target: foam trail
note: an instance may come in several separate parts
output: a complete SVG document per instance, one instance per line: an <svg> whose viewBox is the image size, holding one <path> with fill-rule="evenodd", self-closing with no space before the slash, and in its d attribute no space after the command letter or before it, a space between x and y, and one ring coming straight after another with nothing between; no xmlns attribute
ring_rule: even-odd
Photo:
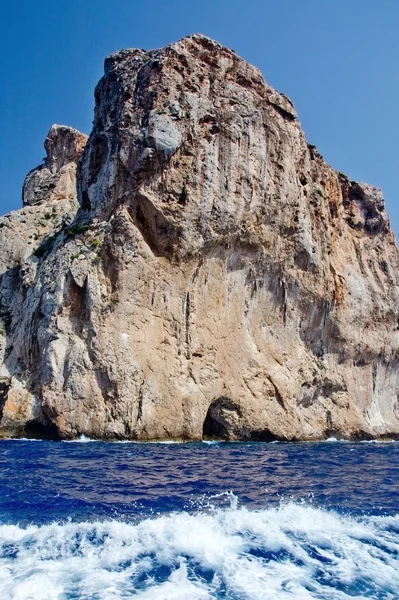
<svg viewBox="0 0 399 600"><path fill-rule="evenodd" d="M40 527L0 526L0 597L16 600L113 600L132 597L142 600L207 600L225 598L236 600L352 600L356 599L393 600L399 598L399 516L353 519L304 505L291 503L276 508L257 511L238 508L193 514L183 512L130 524L122 522L53 524Z"/></svg>

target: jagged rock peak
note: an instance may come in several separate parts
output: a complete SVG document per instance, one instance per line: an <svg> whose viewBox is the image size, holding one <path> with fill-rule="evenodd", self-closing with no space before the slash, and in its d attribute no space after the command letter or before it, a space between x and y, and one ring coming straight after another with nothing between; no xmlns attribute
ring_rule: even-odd
<svg viewBox="0 0 399 600"><path fill-rule="evenodd" d="M60 171L60 169L71 162L77 164L87 142L88 136L69 126L53 124L50 129L45 140L44 145L47 155L45 162L46 167L53 173Z"/></svg>
<svg viewBox="0 0 399 600"><path fill-rule="evenodd" d="M142 55L158 56L168 51L168 49L174 49L185 46L188 47L194 43L195 44L209 50L218 51L223 50L229 53L236 55L235 51L221 45L221 44L216 41L202 34L196 33L182 38L178 41L157 49L149 50L134 48L123 49L115 52L105 58L104 65L105 74L114 66L124 60Z"/></svg>
<svg viewBox="0 0 399 600"><path fill-rule="evenodd" d="M24 206L42 204L51 200L66 198L76 198L76 166L87 142L88 136L71 127L53 124L50 129L45 140L44 145L47 154L43 164L30 171L26 177L23 185L22 198Z"/></svg>

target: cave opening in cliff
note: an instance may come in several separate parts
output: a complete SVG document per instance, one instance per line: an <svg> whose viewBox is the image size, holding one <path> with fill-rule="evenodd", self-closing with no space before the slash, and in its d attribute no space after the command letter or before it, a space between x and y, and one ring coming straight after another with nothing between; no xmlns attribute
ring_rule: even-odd
<svg viewBox="0 0 399 600"><path fill-rule="evenodd" d="M258 429L249 427L244 424L240 408L228 397L220 397L213 401L209 407L203 425L203 434L202 436L204 440L223 440L227 441L240 440L244 440L254 442L270 442L282 439L267 428Z"/></svg>
<svg viewBox="0 0 399 600"><path fill-rule="evenodd" d="M53 423L48 422L44 423L37 420L32 420L25 425L23 434L26 438L31 439L44 439L57 441L61 440L58 429Z"/></svg>
<svg viewBox="0 0 399 600"><path fill-rule="evenodd" d="M206 417L203 424L203 439L230 439L228 421L226 418L226 412L230 411L237 412L236 408L230 399L225 397L221 397L212 402L208 409Z"/></svg>

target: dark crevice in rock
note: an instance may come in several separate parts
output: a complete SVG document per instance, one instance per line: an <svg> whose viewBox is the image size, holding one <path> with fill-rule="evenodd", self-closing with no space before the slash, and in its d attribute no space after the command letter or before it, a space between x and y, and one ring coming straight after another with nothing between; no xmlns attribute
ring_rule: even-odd
<svg viewBox="0 0 399 600"><path fill-rule="evenodd" d="M186 333L185 337L186 345L186 356L188 360L190 357L190 315L191 311L190 302L190 293L189 290L186 294L185 301L185 327Z"/></svg>
<svg viewBox="0 0 399 600"><path fill-rule="evenodd" d="M7 397L8 392L11 382L11 378L7 377L1 377L0 380L0 421L2 420L4 407Z"/></svg>
<svg viewBox="0 0 399 600"><path fill-rule="evenodd" d="M277 436L267 429L261 430L255 430L248 433L244 439L248 439L248 441L259 442L263 442L282 441L280 437Z"/></svg>
<svg viewBox="0 0 399 600"><path fill-rule="evenodd" d="M43 320L45 316L41 309L40 304L32 315L28 330L26 331L26 335L29 342L27 346L27 351L25 357L27 359L31 376L34 381L40 370L42 355L42 349L40 346L38 333L41 329L43 325Z"/></svg>
<svg viewBox="0 0 399 600"><path fill-rule="evenodd" d="M353 441L369 441L375 438L370 432L367 432L363 430L358 430L356 431L351 433L349 438ZM387 435L387 437L389 440L391 436ZM382 436L383 439L386 436ZM336 437L338 436L333 436Z"/></svg>
<svg viewBox="0 0 399 600"><path fill-rule="evenodd" d="M285 326L287 322L287 304L286 287L284 281L282 281L281 284L283 300L283 305L282 310L283 322Z"/></svg>
<svg viewBox="0 0 399 600"><path fill-rule="evenodd" d="M88 192L85 189L83 192L82 190L81 201L81 206L82 210L91 210L91 205Z"/></svg>
<svg viewBox="0 0 399 600"><path fill-rule="evenodd" d="M178 202L179 205L184 206L187 204L188 199L188 195L186 187L184 186L182 191L179 197Z"/></svg>
<svg viewBox="0 0 399 600"><path fill-rule="evenodd" d="M275 393L275 398L279 405L285 410L286 410L285 404L282 396L276 385L269 376L269 380L274 389Z"/></svg>
<svg viewBox="0 0 399 600"><path fill-rule="evenodd" d="M137 419L137 422L141 422L142 421L143 411L143 386L141 385L139 390L138 397Z"/></svg>
<svg viewBox="0 0 399 600"><path fill-rule="evenodd" d="M108 152L108 146L106 136L100 135L93 140L90 145L89 172L89 185L95 182L100 172L106 161Z"/></svg>
<svg viewBox="0 0 399 600"><path fill-rule="evenodd" d="M271 106L285 119L289 121L294 121L296 120L296 116L287 110L286 110L282 107L274 103L270 102Z"/></svg>
<svg viewBox="0 0 399 600"><path fill-rule="evenodd" d="M87 292L87 280L81 288L74 280L72 275L70 273L67 285L67 291L66 306L69 306L69 318L73 328L74 333L81 336L85 327L89 323L86 304Z"/></svg>

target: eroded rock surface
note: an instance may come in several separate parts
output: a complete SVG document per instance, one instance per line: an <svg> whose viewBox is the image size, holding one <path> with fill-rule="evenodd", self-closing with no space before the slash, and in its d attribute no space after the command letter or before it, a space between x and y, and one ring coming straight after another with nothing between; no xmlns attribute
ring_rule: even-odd
<svg viewBox="0 0 399 600"><path fill-rule="evenodd" d="M40 394L33 393L32 372L27 371L19 350L14 353L14 336L20 336L22 346L24 334L30 335L35 344L38 337L34 321L28 331L20 330L19 311L24 312L24 300L28 289L35 286L37 273L42 259L48 254L57 241L68 235L69 227L75 219L79 206L77 197L76 174L77 163L88 137L69 127L52 125L44 144L47 154L44 164L34 169L27 175L23 187L23 208L0 217L0 410L1 425L0 435L34 434L54 437L58 435L55 428L41 409ZM26 323L35 316L26 312ZM40 296L42 291L40 287L34 291ZM58 274L53 271L51 276L54 280Z"/></svg>
<svg viewBox="0 0 399 600"><path fill-rule="evenodd" d="M42 240L35 257L29 254L29 227L13 246L4 227L0 230L1 308L5 317L0 385L2 432L15 433L41 426L50 435L145 439L200 439L204 436L260 440L387 436L399 434L398 321L398 251L379 189L350 180L327 165L314 147L307 144L291 101L266 84L260 72L230 50L205 37L196 34L158 51L124 50L105 59L105 73L97 87L94 127L88 141L71 132L65 145L49 131L46 165L26 178L23 208L37 215L49 205L74 200L76 161L80 209L72 222L54 227L52 237ZM15 223L21 210L4 217Z"/></svg>

